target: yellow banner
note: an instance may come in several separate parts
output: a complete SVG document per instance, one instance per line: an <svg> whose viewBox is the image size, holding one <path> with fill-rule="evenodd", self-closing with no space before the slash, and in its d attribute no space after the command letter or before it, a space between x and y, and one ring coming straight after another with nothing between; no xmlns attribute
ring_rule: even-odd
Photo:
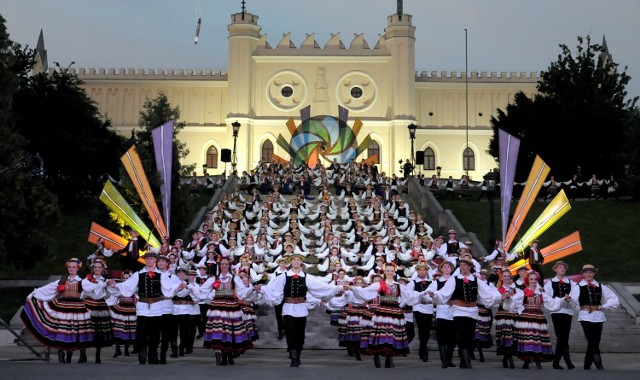
<svg viewBox="0 0 640 380"><path fill-rule="evenodd" d="M515 246L512 252L523 252L526 247L543 233L567 212L571 209L571 207L564 191L562 189L554 198L532 225L519 242Z"/></svg>

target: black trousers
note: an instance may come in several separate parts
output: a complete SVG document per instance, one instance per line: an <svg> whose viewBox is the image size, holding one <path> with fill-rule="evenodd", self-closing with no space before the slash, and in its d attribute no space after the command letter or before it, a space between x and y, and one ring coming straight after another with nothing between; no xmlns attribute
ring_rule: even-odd
<svg viewBox="0 0 640 380"><path fill-rule="evenodd" d="M286 336L287 347L288 351L295 350L302 350L304 345L305 339L305 334L307 318L305 317L294 317L287 315L283 316L284 328Z"/></svg>
<svg viewBox="0 0 640 380"><path fill-rule="evenodd" d="M557 339L555 351L555 358L557 362L562 356L564 350L569 350L569 338L571 327L572 320L573 316L568 314L560 313L552 313L551 318L553 323L555 335L556 335Z"/></svg>
<svg viewBox="0 0 640 380"><path fill-rule="evenodd" d="M138 350L148 349L150 355L156 354L160 340L161 318L160 316L154 317L138 316L137 319L136 343Z"/></svg>
<svg viewBox="0 0 640 380"><path fill-rule="evenodd" d="M278 333L279 334L285 331L283 318L282 313L283 307L283 303L279 304L274 307L275 311Z"/></svg>
<svg viewBox="0 0 640 380"><path fill-rule="evenodd" d="M175 315L171 314L163 314L161 318L161 324L160 328L161 336L161 349L164 353L167 351L170 343L177 343L178 328L177 319Z"/></svg>
<svg viewBox="0 0 640 380"><path fill-rule="evenodd" d="M532 270L536 271L539 275L539 282L540 284L544 284L544 276L542 271L541 264L530 264Z"/></svg>
<svg viewBox="0 0 640 380"><path fill-rule="evenodd" d="M406 321L405 326L406 333L407 335L407 339L408 343L411 343L415 336L415 329L414 322Z"/></svg>
<svg viewBox="0 0 640 380"><path fill-rule="evenodd" d="M437 318L436 333L437 340L439 345L455 346L457 342L456 339L456 326L453 320L449 320L445 319Z"/></svg>
<svg viewBox="0 0 640 380"><path fill-rule="evenodd" d="M195 338L196 330L196 326L200 318L200 315L192 315L184 314L182 315L176 315L175 317L179 334L180 339L179 348L184 349L189 349L193 348Z"/></svg>
<svg viewBox="0 0 640 380"><path fill-rule="evenodd" d="M594 322L580 321L587 341L587 349L586 356L588 357L593 354L600 354L599 343L600 345L601 336L603 328L603 322Z"/></svg>
<svg viewBox="0 0 640 380"><path fill-rule="evenodd" d="M462 349L467 349L471 352L474 347L474 337L476 320L472 318L468 317L454 317L454 321L456 328L456 336L459 348Z"/></svg>
<svg viewBox="0 0 640 380"><path fill-rule="evenodd" d="M197 326L198 334L200 335L204 335L206 329L207 315L210 305L209 303L205 303L203 304L199 304L200 311L200 315L197 322Z"/></svg>
<svg viewBox="0 0 640 380"><path fill-rule="evenodd" d="M415 324L418 329L418 338L420 342L419 349L419 355L422 356L427 350L427 345L430 337L432 322L433 314L427 314L419 312L413 312Z"/></svg>

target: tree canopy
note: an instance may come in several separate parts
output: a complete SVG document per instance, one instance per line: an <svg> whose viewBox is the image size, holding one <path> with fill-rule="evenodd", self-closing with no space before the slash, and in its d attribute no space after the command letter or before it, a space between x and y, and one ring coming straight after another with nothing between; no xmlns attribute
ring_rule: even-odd
<svg viewBox="0 0 640 380"><path fill-rule="evenodd" d="M564 44L560 45L561 52L556 59L542 75L537 87L538 93L531 98L519 91L505 110L497 110L497 116L491 119L494 134L487 152L498 159L498 128L503 130L521 139L520 154L518 159L517 180L525 179L537 154L550 166L552 175L561 180L569 179L572 175L580 173L588 178L595 173L600 179L611 175L623 176L628 161L623 152L628 134L633 125L631 115L634 111L637 99L628 97L626 86L631 79L624 70L620 73L617 65L603 46L594 43L587 37L578 37L578 44L574 52Z"/></svg>

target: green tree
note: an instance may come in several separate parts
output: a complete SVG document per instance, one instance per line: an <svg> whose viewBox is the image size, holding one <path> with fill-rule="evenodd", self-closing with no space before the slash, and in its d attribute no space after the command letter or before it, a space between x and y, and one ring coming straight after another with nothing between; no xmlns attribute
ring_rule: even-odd
<svg viewBox="0 0 640 380"><path fill-rule="evenodd" d="M58 196L62 203L72 205L77 198L83 196L92 196L100 192L107 175L118 173L123 146L123 138L117 135L111 127L110 122L101 116L95 103L86 93L76 75L59 66L51 73L42 73L25 78L21 87L14 98L14 111L19 117L16 123L17 130L29 140L26 146L29 151L39 152L46 162L47 170L47 187Z"/></svg>
<svg viewBox="0 0 640 380"><path fill-rule="evenodd" d="M591 43L589 36L585 38L579 37L575 54L564 44L560 45L561 51L557 58L542 75L537 87L539 92L531 99L521 92L516 94L512 103L504 110L498 110L496 117L490 121L495 132L487 152L498 159L498 128L522 139L517 174L519 179L526 178L536 155L540 155L551 168L551 174L562 180L568 179L581 168L584 175L598 174L598 178L608 177L611 173L621 177L625 164L622 149L629 126L629 116L638 98L629 99L625 88L631 79L625 71L619 72L619 66L611 60L607 50L600 45Z"/></svg>
<svg viewBox="0 0 640 380"><path fill-rule="evenodd" d="M20 45L11 41L6 30L4 17L0 16L0 216L0 265L6 274L18 269L28 269L39 259L47 255L51 238L47 235L48 227L57 223L59 219L59 210L56 197L45 188L42 179L39 160L35 159L35 152L25 148L28 141L15 130L15 121L18 116L13 112L14 96L29 73L33 64L34 53L28 49L22 49Z"/></svg>
<svg viewBox="0 0 640 380"><path fill-rule="evenodd" d="M181 161L185 159L189 152L185 144L177 139L178 133L185 127L185 122L179 122L180 116L180 111L179 107L172 108L165 94L161 92L156 99L146 99L140 114L139 123L141 129L133 132L129 142L129 146L134 144L142 162L144 170L155 193L155 198L161 211L159 188L161 184L161 180L157 172L152 136L152 130L170 120L174 120L174 131L172 181L171 187L172 191L170 236L175 238L180 237L190 222L191 210L189 199L188 187L181 185L181 179L189 175L196 165L182 165ZM135 189L129 179L125 171L122 175L126 196L139 215L147 215Z"/></svg>

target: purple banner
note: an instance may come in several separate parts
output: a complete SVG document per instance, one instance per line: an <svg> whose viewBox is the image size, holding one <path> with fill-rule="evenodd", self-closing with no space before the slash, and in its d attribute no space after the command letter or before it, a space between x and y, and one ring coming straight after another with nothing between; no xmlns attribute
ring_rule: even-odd
<svg viewBox="0 0 640 380"><path fill-rule="evenodd" d="M510 208L514 183L515 173L519 149L520 143L519 139L502 130L499 130L499 153L500 175L501 205L502 239L504 240L508 226Z"/></svg>
<svg viewBox="0 0 640 380"><path fill-rule="evenodd" d="M171 199L172 171L173 139L173 131L174 121L170 121L152 130L152 134L156 163L159 174L162 180L162 184L160 188L161 192L164 219L168 233L170 233Z"/></svg>

